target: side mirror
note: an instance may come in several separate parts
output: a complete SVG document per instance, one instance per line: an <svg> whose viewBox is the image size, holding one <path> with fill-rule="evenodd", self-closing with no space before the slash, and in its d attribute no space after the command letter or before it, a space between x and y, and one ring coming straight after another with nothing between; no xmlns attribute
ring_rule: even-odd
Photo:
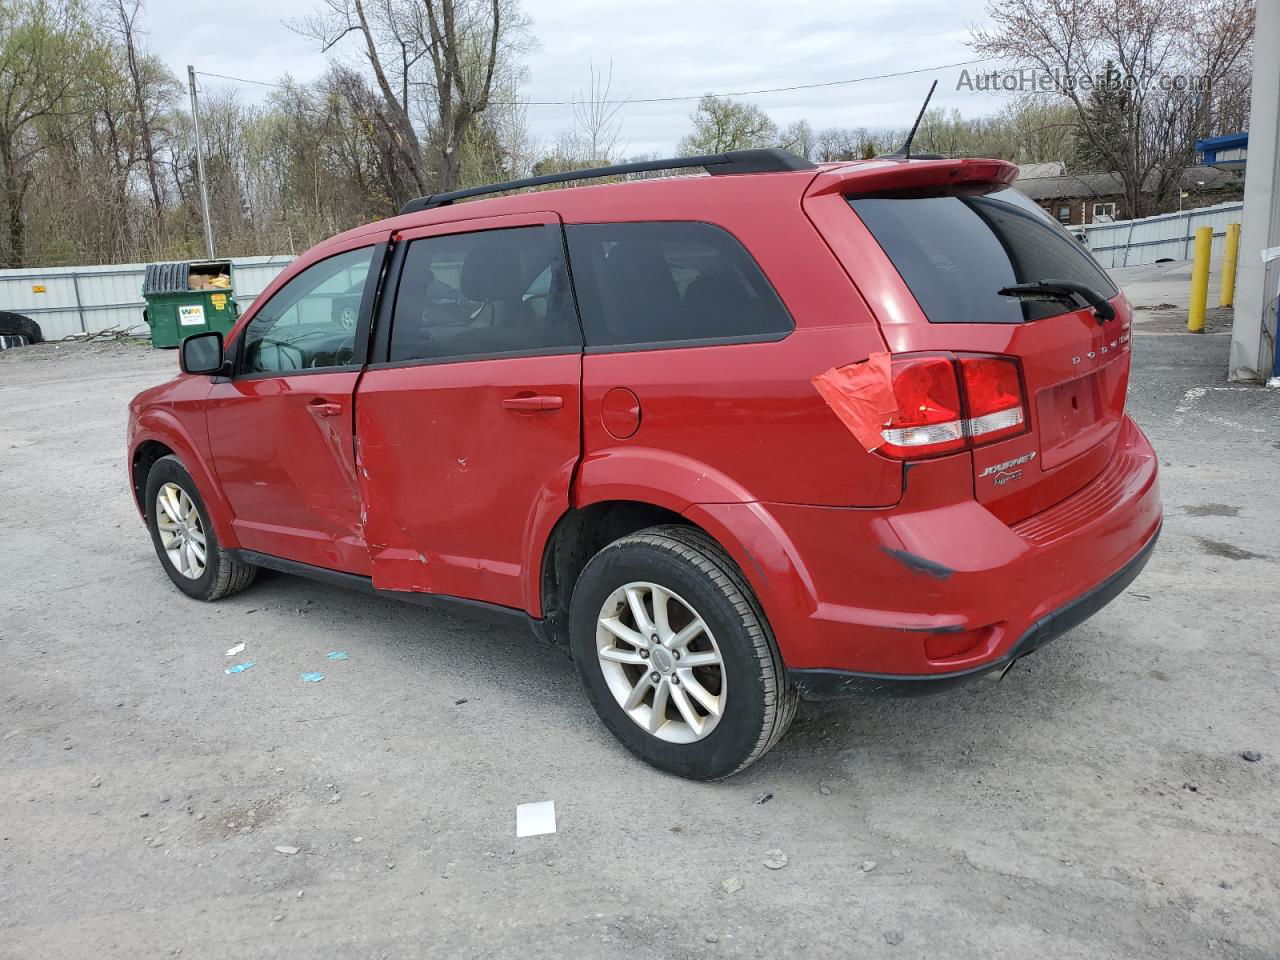
<svg viewBox="0 0 1280 960"><path fill-rule="evenodd" d="M187 337L180 344L180 367L183 372L189 374L204 374L213 375L219 373L223 367L223 338L221 333L216 331L195 334Z"/></svg>

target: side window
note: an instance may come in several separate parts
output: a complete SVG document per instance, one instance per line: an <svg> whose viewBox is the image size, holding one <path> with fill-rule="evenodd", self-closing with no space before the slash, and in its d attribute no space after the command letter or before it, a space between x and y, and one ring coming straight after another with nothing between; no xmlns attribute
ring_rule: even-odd
<svg viewBox="0 0 1280 960"><path fill-rule="evenodd" d="M643 222L567 226L569 251L587 345L596 347L735 338L777 338L793 330L794 323L758 265L736 239L720 227L698 222Z"/></svg>
<svg viewBox="0 0 1280 960"><path fill-rule="evenodd" d="M282 372L303 369L341 367L352 362L360 304L375 248L365 247L327 258L305 269L279 289L251 320L245 332L242 373Z"/></svg>
<svg viewBox="0 0 1280 960"><path fill-rule="evenodd" d="M582 343L558 230L540 225L423 238L411 241L407 248L393 312L389 357L393 361L458 358L528 352L578 352Z"/></svg>

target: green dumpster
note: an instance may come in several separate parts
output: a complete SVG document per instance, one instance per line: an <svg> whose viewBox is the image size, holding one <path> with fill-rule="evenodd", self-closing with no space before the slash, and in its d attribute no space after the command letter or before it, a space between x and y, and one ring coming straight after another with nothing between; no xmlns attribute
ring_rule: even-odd
<svg viewBox="0 0 1280 960"><path fill-rule="evenodd" d="M209 331L229 332L238 314L233 293L230 260L156 263L146 265L142 292L145 301L144 318L149 327L153 348L177 347L186 336Z"/></svg>

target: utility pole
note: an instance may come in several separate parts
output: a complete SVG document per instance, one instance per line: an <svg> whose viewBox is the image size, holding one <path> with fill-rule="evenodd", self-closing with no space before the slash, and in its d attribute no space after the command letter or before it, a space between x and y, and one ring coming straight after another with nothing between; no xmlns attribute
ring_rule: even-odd
<svg viewBox="0 0 1280 960"><path fill-rule="evenodd" d="M193 65L188 65L188 72L192 114L194 129L197 165L197 175L200 192L207 256L211 261L215 257L213 236L210 212L198 108L198 103L195 71Z"/></svg>
<svg viewBox="0 0 1280 960"><path fill-rule="evenodd" d="M1280 375L1277 365L1278 314L1277 299L1280 295L1280 259L1272 252L1280 247L1280 0L1261 0L1257 5L1251 104L1242 229L1240 238L1229 367L1229 380L1265 382Z"/></svg>

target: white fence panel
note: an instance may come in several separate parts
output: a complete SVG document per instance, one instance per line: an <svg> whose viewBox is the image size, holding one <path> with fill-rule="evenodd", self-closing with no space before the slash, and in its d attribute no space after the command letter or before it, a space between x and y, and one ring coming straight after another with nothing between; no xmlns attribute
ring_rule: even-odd
<svg viewBox="0 0 1280 960"><path fill-rule="evenodd" d="M52 340L75 334L116 328L146 335L147 329L141 312L145 304L141 295L145 264L115 265L0 270L0 311L9 311L29 316L39 324L46 339ZM234 298L243 311L293 258L289 256L231 258Z"/></svg>
<svg viewBox="0 0 1280 960"><path fill-rule="evenodd" d="M1213 227L1214 246L1212 256L1220 256L1222 240L1228 224L1242 221L1243 203L1234 202L1140 219L1070 228L1075 233L1083 233L1087 246L1105 268L1151 264L1163 260L1190 260L1196 229L1202 226Z"/></svg>
<svg viewBox="0 0 1280 960"><path fill-rule="evenodd" d="M239 257L232 260L234 299L240 304L242 312L275 278L294 258L289 256Z"/></svg>

